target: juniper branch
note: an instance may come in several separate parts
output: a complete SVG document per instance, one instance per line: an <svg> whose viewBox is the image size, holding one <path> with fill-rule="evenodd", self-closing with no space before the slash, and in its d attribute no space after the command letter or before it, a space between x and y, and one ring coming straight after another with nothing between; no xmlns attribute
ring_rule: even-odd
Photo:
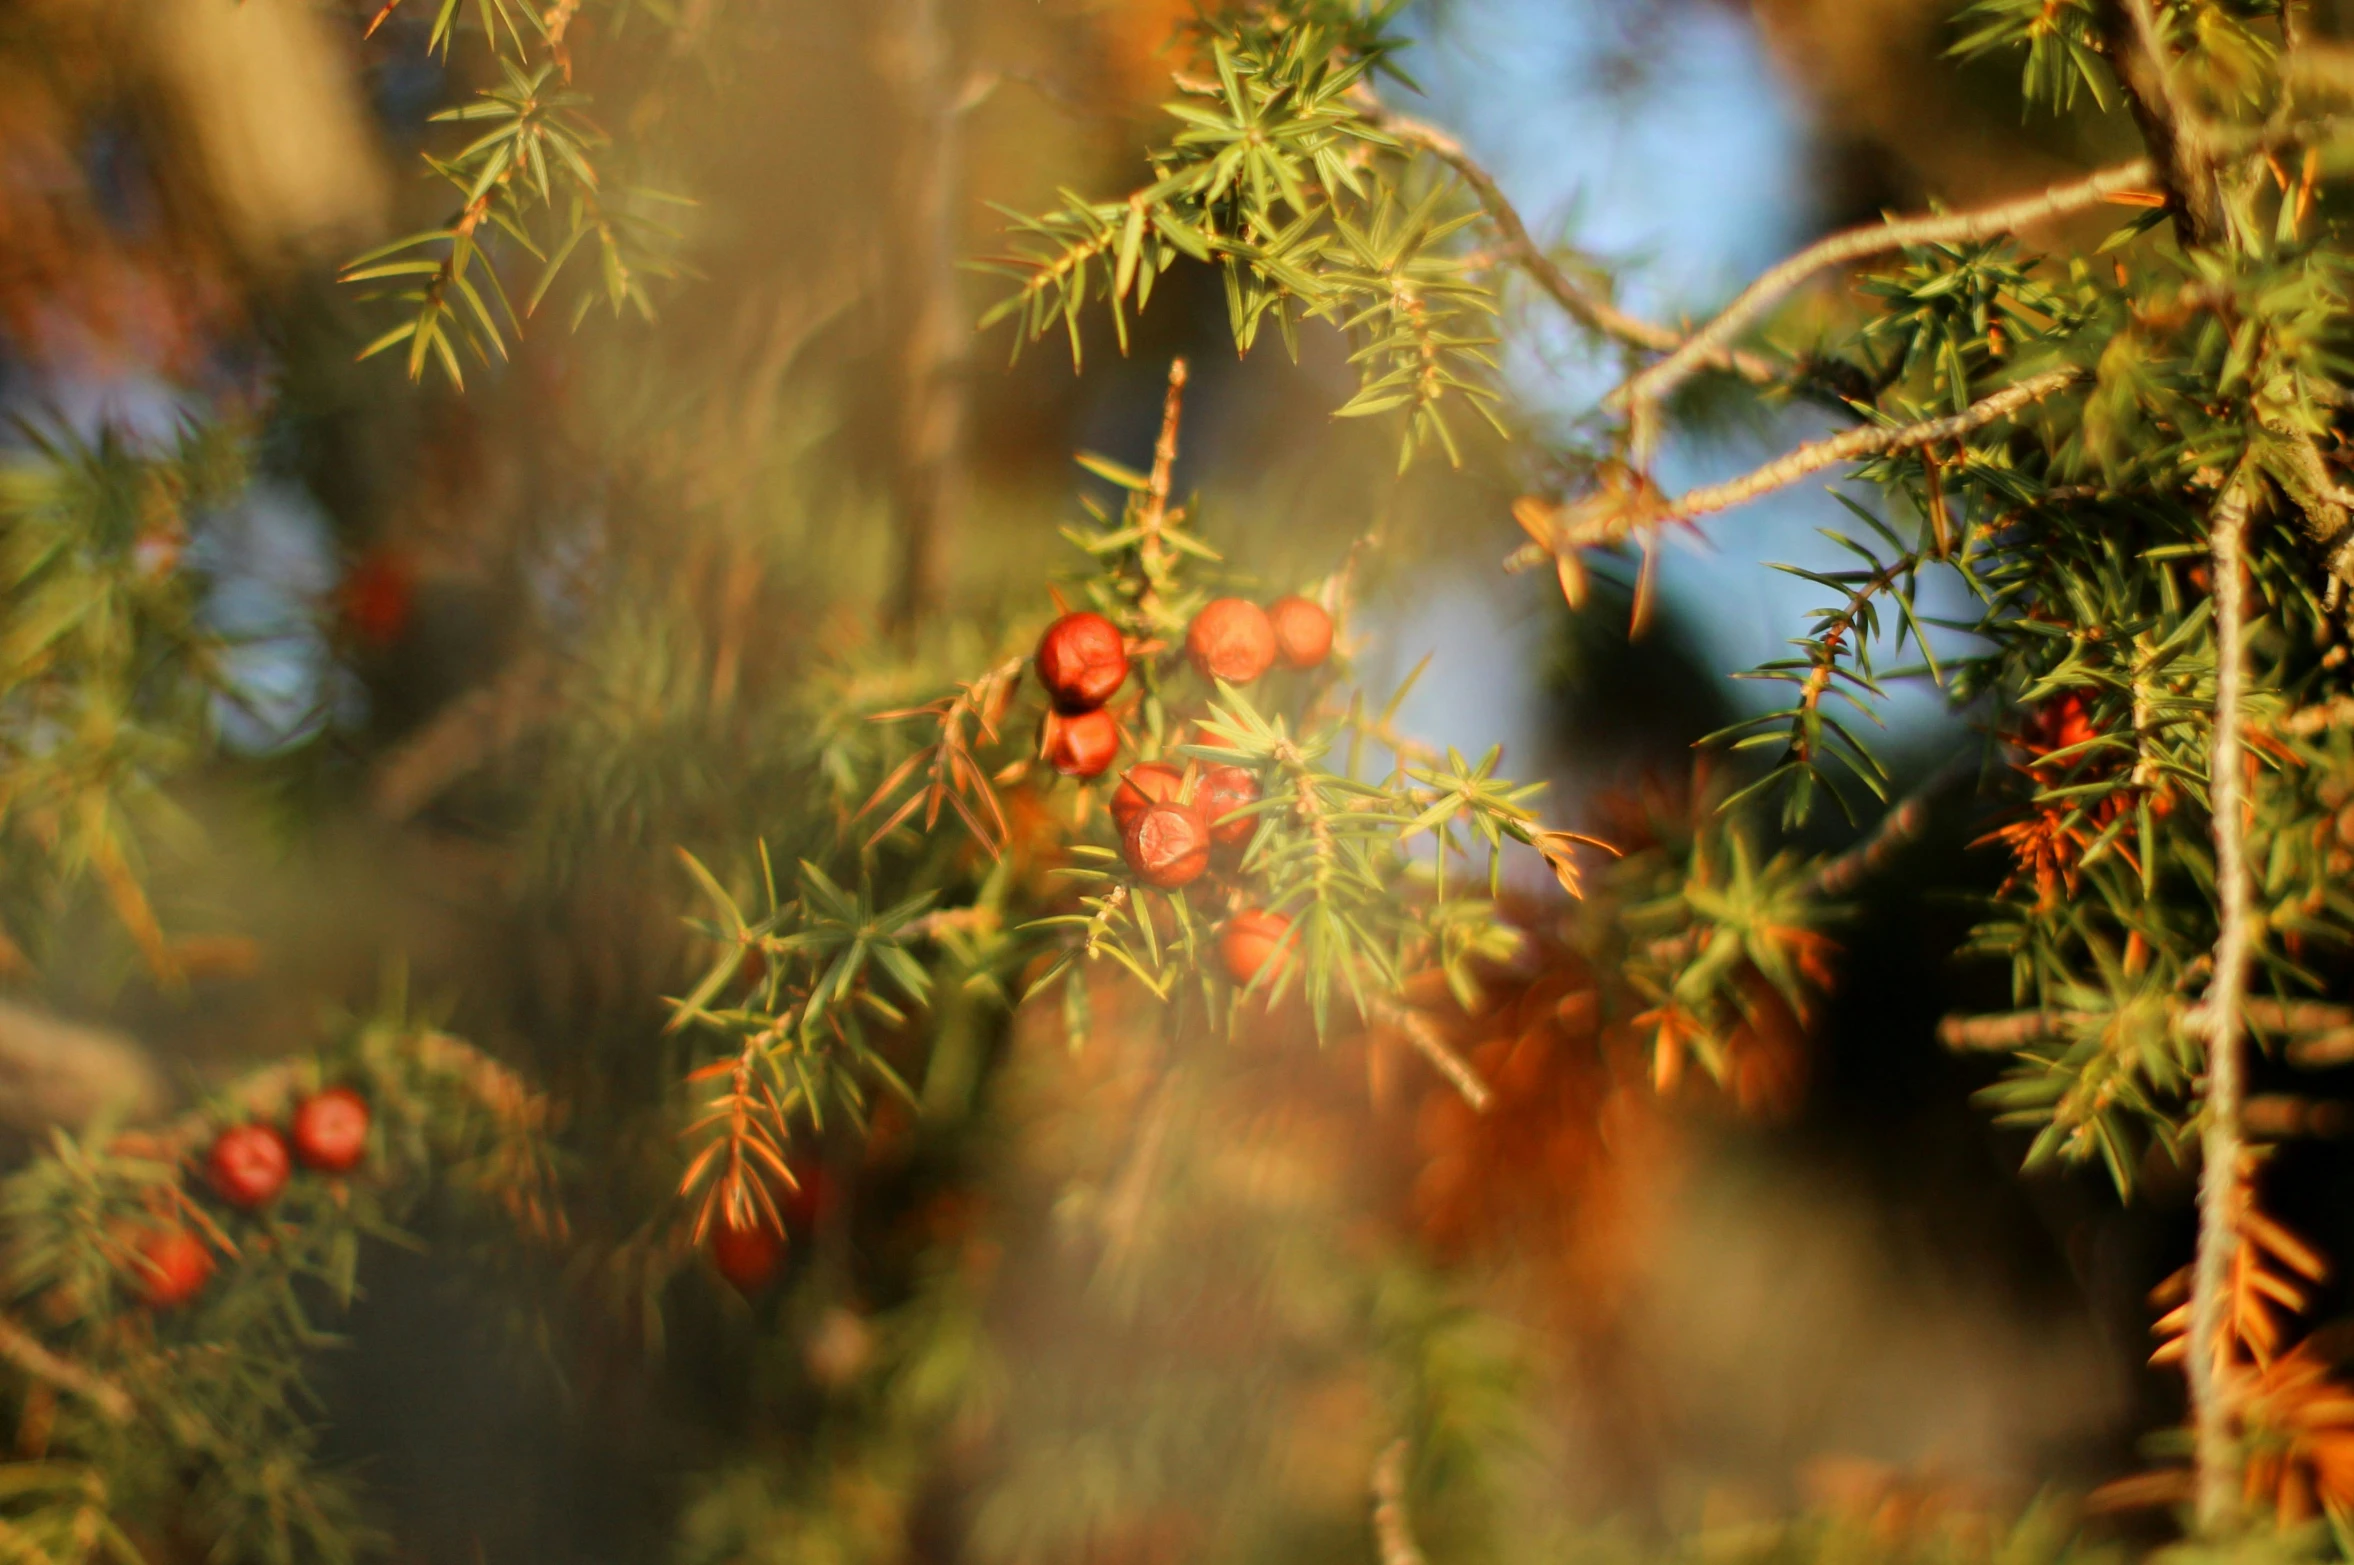
<svg viewBox="0 0 2354 1565"><path fill-rule="evenodd" d="M51 1351L29 1332L5 1316L0 1316L0 1357L33 1378L91 1403L111 1422L128 1422L135 1409L130 1395L108 1379Z"/></svg>
<svg viewBox="0 0 2354 1565"><path fill-rule="evenodd" d="M1821 240L1761 274L1723 310L1665 358L1633 376L1610 396L1610 405L1632 409L1654 406L1782 298L1822 270L1913 245L1972 243L2089 209L2151 182L2156 171L2146 156L2025 197L1969 212L1933 214L1857 228Z"/></svg>
<svg viewBox="0 0 2354 1565"><path fill-rule="evenodd" d="M2194 1421L2198 1519L2205 1530L2217 1530L2233 1509L2239 1485L2235 1445L2217 1362L2206 1346L2216 1341L2226 1310L2235 1237L2233 1211L2243 1139L2242 1005L2249 965L2252 929L2250 880L2243 813L2242 708L2246 679L2244 591L2241 574L2250 500L2243 482L2229 484L2213 510L2211 533L2217 672L2209 761L2209 784L2220 922L2208 999L2207 1079L2199 1204L2200 1222L2192 1292L2191 1344L2187 1365Z"/></svg>
<svg viewBox="0 0 2354 1565"><path fill-rule="evenodd" d="M1862 427L1810 442L1742 476L1691 491L1638 521L1649 529L1730 509L1789 485L1810 474L1840 464L1960 439L2086 377L2086 370L2069 365L2031 376L1984 398L1958 414L1906 425ZM1527 542L1504 560L1506 572L1523 571L1551 561L1565 546L1558 539L1553 545Z"/></svg>
<svg viewBox="0 0 2354 1565"><path fill-rule="evenodd" d="M2034 375L1979 400L1959 414L1907 425L1861 427L1806 444L1744 476L1686 493L1672 504L1660 521L1690 520L1737 506L1791 484L1812 473L1847 462L1935 445L1972 434L2086 377L2084 369L2068 366Z"/></svg>
<svg viewBox="0 0 2354 1565"><path fill-rule="evenodd" d="M2108 0L2102 20L2102 45L2144 143L2181 243L2187 248L2212 242L2219 223L2213 172L2206 159L2201 124L2175 91L2171 69L2146 0Z"/></svg>
<svg viewBox="0 0 2354 1565"><path fill-rule="evenodd" d="M1188 362L1181 356L1171 360L1160 429L1155 444L1146 500L1139 515L1139 559L1147 581L1140 603L1148 614L1157 606L1157 589L1168 568L1168 546L1163 537L1166 525L1182 416L1183 394L1189 378Z"/></svg>

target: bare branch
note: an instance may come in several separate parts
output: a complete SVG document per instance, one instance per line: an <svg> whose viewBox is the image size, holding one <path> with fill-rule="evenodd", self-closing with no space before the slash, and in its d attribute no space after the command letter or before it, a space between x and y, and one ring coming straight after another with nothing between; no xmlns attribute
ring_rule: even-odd
<svg viewBox="0 0 2354 1565"><path fill-rule="evenodd" d="M1684 332L1631 315L1572 279L1533 239L1520 215L1494 178L1451 134L1426 122L1394 112L1367 93L1357 99L1368 119L1410 147L1427 152L1452 167L1474 194L1500 239L1500 257L1526 273L1566 313L1589 330L1647 352L1671 353L1686 344ZM1729 371L1758 385L1787 379L1787 372L1765 357L1739 350L1713 349L1696 359L1691 367Z"/></svg>
<svg viewBox="0 0 2354 1565"><path fill-rule="evenodd" d="M2217 673L2209 762L2209 781L2220 925L2207 1004L2209 1024L2198 1241L2191 1306L2191 1352L2187 1355L2198 1475L2197 1508L2202 1528L2213 1534L2234 1508L2240 1483L2236 1444L2218 1365L2205 1346L2216 1341L2224 1320L2236 1239L2235 1210L2243 1140L2242 1004L2249 966L2252 928L2250 877L2246 860L2241 710L2246 678L2242 558L2250 504L2244 482L2228 484L2211 515L2211 537Z"/></svg>
<svg viewBox="0 0 2354 1565"><path fill-rule="evenodd" d="M1769 307L1820 271L1906 246L1978 241L2086 210L2149 184L2156 175L2153 163L2145 157L2036 194L1970 212L1927 215L1854 229L1821 240L1763 273L1715 317L1667 357L1629 379L1609 400L1624 409L1655 405L1765 313Z"/></svg>
<svg viewBox="0 0 2354 1565"><path fill-rule="evenodd" d="M2326 1051L2340 1046L2354 1059L2354 1041L2341 1045L2339 1039L2354 1040L2354 1007L2324 1002L2251 998L2243 1001L2240 1015L2247 1026L2259 1032L2291 1037L2291 1061L2301 1064L2338 1063ZM1945 1017L1938 1025L1938 1039L1945 1048L1966 1052L2004 1052L2080 1030L2094 1023L2101 1012L2055 1010ZM2182 1008L2171 1020L2174 1031L2184 1037L2212 1032L2214 1014L2207 1003Z"/></svg>

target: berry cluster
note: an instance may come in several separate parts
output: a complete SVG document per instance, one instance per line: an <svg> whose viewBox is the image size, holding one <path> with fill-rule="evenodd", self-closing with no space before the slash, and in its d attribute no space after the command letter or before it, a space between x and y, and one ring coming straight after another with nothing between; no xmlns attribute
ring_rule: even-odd
<svg viewBox="0 0 2354 1565"><path fill-rule="evenodd" d="M1083 779L1098 777L1111 767L1120 747L1120 726L1106 705L1125 683L1130 669L1129 649L1118 628L1103 614L1081 611L1063 615L1049 626L1038 646L1033 666L1050 703L1041 742L1042 755L1062 775ZM1335 627L1326 609L1303 597L1290 594L1266 609L1241 598L1218 598L1203 606L1186 628L1185 655L1205 679L1240 686L1254 682L1278 663L1301 670L1319 667L1330 654Z"/></svg>
<svg viewBox="0 0 2354 1565"><path fill-rule="evenodd" d="M286 1133L267 1123L247 1122L231 1126L214 1138L204 1158L207 1181L221 1200L237 1210L255 1212L270 1205L286 1187L296 1162L317 1173L336 1175L350 1172L365 1158L372 1116L367 1100L350 1087L334 1087L305 1098L296 1109ZM186 1226L177 1222L156 1226L141 1236L136 1249L142 1297L155 1309L171 1309L188 1303L202 1290L216 1267L210 1249Z"/></svg>
<svg viewBox="0 0 2354 1565"><path fill-rule="evenodd" d="M1173 892L1201 879L1217 857L1236 858L1252 837L1262 796L1258 779L1248 768L1232 765L1196 766L1146 760L1123 772L1109 802L1127 868L1142 885ZM1118 753L1121 731L1106 706L1129 674L1128 648L1114 623L1098 613L1068 613L1048 627L1033 664L1050 703L1041 749L1061 774L1085 780L1105 773ZM1186 658L1205 681L1240 687L1254 682L1278 664L1297 670L1315 669L1329 657L1335 635L1331 615L1302 595L1286 595L1265 609L1237 596L1212 599L1192 617L1183 640ZM1220 957L1232 981L1244 986L1278 971L1291 934L1288 917L1251 907L1233 915L1220 937Z"/></svg>

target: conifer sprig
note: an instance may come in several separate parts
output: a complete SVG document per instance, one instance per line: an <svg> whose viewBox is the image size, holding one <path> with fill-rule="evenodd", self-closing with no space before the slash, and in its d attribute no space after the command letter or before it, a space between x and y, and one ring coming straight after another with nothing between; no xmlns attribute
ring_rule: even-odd
<svg viewBox="0 0 2354 1565"><path fill-rule="evenodd" d="M591 95L576 86L567 38L581 0L556 0L541 12L518 0L478 0L477 24L497 78L460 105L437 112L431 122L459 127L469 138L450 152L423 154L428 168L456 192L457 206L447 223L380 245L345 264L341 280L398 309L402 318L360 349L363 360L406 344L406 373L418 380L430 364L462 388L467 355L484 365L500 360L577 254L595 258L597 285L579 291L571 312L575 328L601 298L611 314L654 318L653 283L680 275L680 230L673 220L683 200L662 190L613 178L610 139L590 115ZM501 240L539 264L519 312L501 275ZM461 0L444 0L425 45L447 57L462 19ZM388 3L368 25L371 36L393 11Z"/></svg>

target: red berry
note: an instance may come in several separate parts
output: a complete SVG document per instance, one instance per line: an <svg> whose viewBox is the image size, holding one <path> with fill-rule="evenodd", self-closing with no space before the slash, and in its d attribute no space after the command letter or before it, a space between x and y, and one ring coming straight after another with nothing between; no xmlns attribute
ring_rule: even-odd
<svg viewBox="0 0 2354 1565"><path fill-rule="evenodd" d="M271 1126L245 1123L223 1132L212 1145L207 1160L208 1175L219 1194L232 1205L248 1210L260 1208L274 1199L285 1186L291 1170L290 1152L283 1136Z"/></svg>
<svg viewBox="0 0 2354 1565"><path fill-rule="evenodd" d="M1164 890L1177 889L1200 877L1208 867L1210 844L1209 832L1194 807L1165 801L1151 806L1135 818L1124 835L1124 856L1134 874L1146 884Z"/></svg>
<svg viewBox="0 0 2354 1565"><path fill-rule="evenodd" d="M1323 663L1331 650L1334 634L1333 622L1326 610L1309 599L1296 595L1289 595L1277 600L1267 611L1274 633L1279 657L1285 665L1297 669L1311 669Z"/></svg>
<svg viewBox="0 0 2354 1565"><path fill-rule="evenodd" d="M1123 776L1110 801L1110 811L1116 828L1124 835L1130 824L1151 805L1176 798L1183 785L1183 773L1178 767L1164 762L1145 762L1130 768Z"/></svg>
<svg viewBox="0 0 2354 1565"><path fill-rule="evenodd" d="M835 1186L824 1162L816 1157L796 1157L789 1162L794 1181L781 1192L780 1202L788 1227L805 1232L812 1231L833 1208L835 1196Z"/></svg>
<svg viewBox="0 0 2354 1565"><path fill-rule="evenodd" d="M1247 843L1256 829L1260 816L1250 815L1221 823L1222 816L1260 801L1261 791L1254 773L1241 766L1223 765L1208 769L1197 783L1195 804L1203 820L1209 824L1212 841L1220 847L1232 848Z"/></svg>
<svg viewBox="0 0 2354 1565"><path fill-rule="evenodd" d="M201 1291L214 1270L214 1258L200 1239L183 1226L151 1228L138 1241L135 1259L135 1270L140 1293L151 1308L170 1309L186 1304Z"/></svg>
<svg viewBox="0 0 2354 1565"><path fill-rule="evenodd" d="M1273 665L1277 654L1276 633L1266 613L1254 604L1238 598L1221 598L1208 603L1196 614L1187 631L1187 654L1205 679L1222 680L1231 685L1250 684Z"/></svg>
<svg viewBox="0 0 2354 1565"><path fill-rule="evenodd" d="M786 1241L754 1216L748 1226L733 1226L723 1215L711 1230L709 1241L712 1262L725 1280L747 1299L757 1295L774 1279L783 1257Z"/></svg>
<svg viewBox="0 0 2354 1565"><path fill-rule="evenodd" d="M1042 735L1042 753L1051 766L1062 775L1089 779L1107 771L1117 754L1120 741L1118 724L1108 711L1099 708L1074 714L1049 711Z"/></svg>
<svg viewBox="0 0 2354 1565"><path fill-rule="evenodd" d="M307 1168L326 1173L345 1173L358 1165L366 1153L372 1113L366 1100L352 1088L336 1086L302 1101L293 1118L291 1139L296 1156Z"/></svg>
<svg viewBox="0 0 2354 1565"><path fill-rule="evenodd" d="M1079 713L1100 707L1122 686L1130 666L1118 628L1101 614L1083 611L1065 615L1050 625L1040 640L1035 658L1037 676L1057 711Z"/></svg>
<svg viewBox="0 0 2354 1565"><path fill-rule="evenodd" d="M379 651L390 646L402 636L411 620L415 594L414 573L401 555L388 549L379 549L360 560L343 579L339 594L339 609L344 623L359 641Z"/></svg>
<svg viewBox="0 0 2354 1565"><path fill-rule="evenodd" d="M1230 978L1238 985L1249 985L1274 963L1270 978L1280 973L1289 956L1287 942L1292 922L1281 914L1254 908L1236 913L1227 923L1220 937L1220 954Z"/></svg>

